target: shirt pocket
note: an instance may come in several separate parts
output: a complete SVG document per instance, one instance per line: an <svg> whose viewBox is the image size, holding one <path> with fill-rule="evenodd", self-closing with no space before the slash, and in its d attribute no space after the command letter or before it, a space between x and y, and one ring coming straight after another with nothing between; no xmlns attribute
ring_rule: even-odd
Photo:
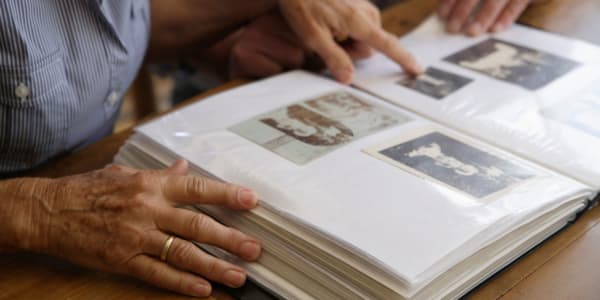
<svg viewBox="0 0 600 300"><path fill-rule="evenodd" d="M76 113L77 103L75 95L68 83L61 50L40 59L16 66L0 66L0 171L18 171L31 168L65 151L67 133Z"/></svg>

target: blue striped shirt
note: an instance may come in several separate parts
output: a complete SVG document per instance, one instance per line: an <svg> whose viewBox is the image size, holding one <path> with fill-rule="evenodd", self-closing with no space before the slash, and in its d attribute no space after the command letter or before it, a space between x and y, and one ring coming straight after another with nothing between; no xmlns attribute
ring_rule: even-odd
<svg viewBox="0 0 600 300"><path fill-rule="evenodd" d="M123 95L132 82L141 64L148 44L150 20L148 0L0 0L0 173L14 172L32 168L51 158L95 141L111 132L117 115Z"/></svg>

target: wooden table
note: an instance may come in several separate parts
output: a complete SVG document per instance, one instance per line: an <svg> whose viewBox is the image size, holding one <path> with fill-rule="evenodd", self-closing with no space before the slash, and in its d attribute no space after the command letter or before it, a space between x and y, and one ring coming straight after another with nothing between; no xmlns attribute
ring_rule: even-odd
<svg viewBox="0 0 600 300"><path fill-rule="evenodd" d="M472 292L468 297L475 299L600 299L600 225L600 207L588 212L575 223L559 233ZM118 298L181 299L185 297L152 287L132 279L86 270L53 258L35 254L11 254L0 256L0 299L111 299ZM521 23L583 39L600 44L600 0L555 0L532 6L521 19ZM113 156L131 133L127 131L109 137L87 148L51 163L31 175L55 177L84 172L99 168L111 162ZM436 0L407 0L386 10L383 16L385 28L397 34L404 34L416 26L435 9ZM242 289L234 291L216 287L213 297L217 299L230 299L236 297L247 299L262 299L260 292L250 285ZM240 85L244 81L235 81L210 92L216 92ZM187 103L195 101L207 95L202 95Z"/></svg>

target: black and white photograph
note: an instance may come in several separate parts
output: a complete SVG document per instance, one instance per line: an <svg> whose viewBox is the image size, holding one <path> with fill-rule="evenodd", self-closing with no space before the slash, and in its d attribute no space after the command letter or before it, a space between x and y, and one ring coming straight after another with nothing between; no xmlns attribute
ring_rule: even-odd
<svg viewBox="0 0 600 300"><path fill-rule="evenodd" d="M467 78L460 75L441 70L433 67L428 67L424 73L416 77L408 75L404 75L397 83L403 86L433 98L440 100L452 94L463 87L472 82L472 79Z"/></svg>
<svg viewBox="0 0 600 300"><path fill-rule="evenodd" d="M338 91L303 101L294 103L254 117L229 128L229 130L297 164L305 164L357 139L400 124L410 121L408 117L396 112L388 110L365 101L345 91Z"/></svg>
<svg viewBox="0 0 600 300"><path fill-rule="evenodd" d="M578 63L569 59L496 39L490 39L463 50L444 59L446 61L471 70L479 72L497 79L518 85L529 90L536 90L543 87L566 74L577 67Z"/></svg>
<svg viewBox="0 0 600 300"><path fill-rule="evenodd" d="M461 191L478 199L483 199L524 181L535 176L533 171L525 167L517 165L502 158L472 146L439 132L435 131L415 138L390 145L386 145L367 151L372 155L409 171L432 178L436 181L457 190Z"/></svg>

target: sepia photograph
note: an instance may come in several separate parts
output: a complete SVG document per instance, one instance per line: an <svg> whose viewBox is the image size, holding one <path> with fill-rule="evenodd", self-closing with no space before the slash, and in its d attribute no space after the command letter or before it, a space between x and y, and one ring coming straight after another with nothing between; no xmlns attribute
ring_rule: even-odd
<svg viewBox="0 0 600 300"><path fill-rule="evenodd" d="M370 154L411 172L429 177L441 183L479 199L485 198L533 177L535 173L530 169L517 165L502 158L462 142L439 132L431 132L413 139L375 148L366 151Z"/></svg>
<svg viewBox="0 0 600 300"><path fill-rule="evenodd" d="M490 39L485 41L445 58L444 60L457 65L492 77L507 82L518 85L529 90L536 90L545 86L555 80L563 76L578 66L577 62L551 54L495 39Z"/></svg>
<svg viewBox="0 0 600 300"><path fill-rule="evenodd" d="M267 113L233 126L229 130L297 164L305 164L354 140L387 128L400 124L408 122L409 118L396 112L385 110L366 102L347 92L340 91L293 104Z"/></svg>
<svg viewBox="0 0 600 300"><path fill-rule="evenodd" d="M428 67L424 73L416 77L408 75L403 75L397 83L403 86L433 98L440 100L452 94L473 81L468 78L432 67Z"/></svg>

